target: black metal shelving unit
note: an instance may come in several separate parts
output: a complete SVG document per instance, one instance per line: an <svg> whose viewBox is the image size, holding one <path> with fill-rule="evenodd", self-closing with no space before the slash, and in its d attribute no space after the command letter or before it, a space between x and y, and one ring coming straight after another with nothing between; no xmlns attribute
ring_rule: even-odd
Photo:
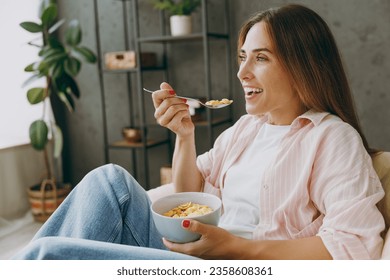
<svg viewBox="0 0 390 280"><path fill-rule="evenodd" d="M224 40L226 47L226 58L227 62L226 77L228 93L226 97L232 99L232 88L230 74L231 66L228 17L229 13L229 0L222 0L225 12L225 30L222 34L209 32L208 23L208 9L206 0L202 0L201 9L201 32L183 36L172 36L168 35L165 29L165 23L166 15L160 11L160 24L161 28L159 36L144 37L140 32L139 14L143 12L139 10L139 0L119 0L123 6L123 21L125 28L125 35L126 49L134 49L136 56L136 62L141 61L141 53L145 44L162 44L162 65L150 68L144 68L138 62L134 69L124 70L106 70L99 62L100 76L100 81L102 96L103 122L105 153L105 159L107 163L110 162L109 153L110 149L129 149L133 150L132 159L133 176L138 180L137 160L137 155L135 151L138 150L141 154L145 176L144 181L146 187L149 187L149 149L166 144L169 150L169 155L172 155L172 134L167 130L166 136L162 139L149 139L147 133L149 125L146 121L145 93L143 93L144 73L155 71L162 73L165 81L169 81L169 67L167 57L172 54L168 54L168 45L180 42L202 42L204 70L205 95L208 100L213 99L211 84L210 45L213 40ZM126 75L127 79L129 100L129 109L135 106L133 97L137 94L138 105L137 103L139 123L134 124L134 114L130 114L129 119L130 125L140 128L142 136L142 141L138 143L129 143L124 140L120 140L109 143L107 134L106 99L109 98L109 93L106 93L104 87L104 75L108 74L117 74ZM209 147L211 147L215 138L214 127L225 124L232 123L233 119L232 109L230 107L228 117L214 117L212 110L206 110L206 118L195 123L196 127L206 128L209 139ZM99 24L99 14L97 0L94 0L95 7L95 11L97 47L97 52L100 58L102 57ZM127 25L129 17L131 15L133 25L134 45L130 46L128 37L130 33ZM134 80L136 84L137 92L132 92L131 84ZM130 7L131 14L126 13Z"/></svg>

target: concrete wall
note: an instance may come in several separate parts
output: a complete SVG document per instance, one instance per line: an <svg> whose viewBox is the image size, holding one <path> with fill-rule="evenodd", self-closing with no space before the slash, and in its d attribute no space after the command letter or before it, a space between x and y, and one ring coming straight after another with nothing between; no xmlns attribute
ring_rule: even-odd
<svg viewBox="0 0 390 280"><path fill-rule="evenodd" d="M390 0L342 0L317 1L313 0L302 0L293 2L304 4L318 12L327 21L335 36L342 55L355 98L356 104L364 131L371 146L381 149L390 150L390 111L388 107L390 103ZM68 133L71 137L70 146L71 183L75 184L90 170L104 163L103 121L101 91L98 66L84 64L81 72L77 79L81 90L81 97L76 104L76 112L67 116L69 123ZM120 128L129 124L128 87L133 88L136 79L132 78L129 86L126 75L114 75L104 74L104 84L108 124L109 140L121 138ZM175 52L175 71L170 72L170 80L181 89L189 88L189 91L201 91L202 78L200 46L183 44L173 47L168 51ZM117 1L98 0L99 18L102 53L109 51L123 50L125 46L121 2ZM96 51L96 39L93 1L60 0L61 15L67 19L78 18L83 28L83 43ZM232 43L232 59L236 57L235 52L237 33L242 23L255 11L290 2L291 1L272 1L230 0L230 23ZM158 26L156 14L147 0L140 3L141 31L153 35ZM234 119L245 113L244 101L241 97L242 91L236 77L237 67L234 63L230 73L233 78L234 98ZM153 165L151 175L152 179L151 187L159 184L159 168L166 160L166 148L150 149ZM120 150L110 152L110 160L124 166L131 172L130 151ZM149 76L147 80L149 87L157 87L162 78ZM217 18L210 11L210 18L213 23L218 22L222 12L217 10ZM148 113L148 121L153 122L153 111ZM156 47L151 47L153 51L160 52ZM219 76L221 72L217 71L213 75ZM132 19L130 17L129 24L131 30ZM195 29L200 27L195 23ZM128 9L130 15L132 9Z"/></svg>

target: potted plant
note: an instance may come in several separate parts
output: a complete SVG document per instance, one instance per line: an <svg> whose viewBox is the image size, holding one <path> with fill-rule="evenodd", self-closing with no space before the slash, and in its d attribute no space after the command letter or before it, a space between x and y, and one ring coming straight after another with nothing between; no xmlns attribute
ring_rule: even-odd
<svg viewBox="0 0 390 280"><path fill-rule="evenodd" d="M201 5L201 0L152 0L155 9L166 11L170 14L170 20L171 36L178 36L190 34L192 31L192 21L191 14Z"/></svg>
<svg viewBox="0 0 390 280"><path fill-rule="evenodd" d="M34 22L28 21L20 23L20 26L29 32L39 34L38 38L31 40L28 44L38 49L39 61L31 63L25 67L24 71L31 73L31 77L23 84L26 85L37 79L44 79L44 87L33 87L27 90L27 98L30 104L43 104L42 118L32 122L29 129L29 134L32 147L37 150L43 152L46 169L45 177L41 184L29 188L29 197L35 219L39 221L45 221L70 191L70 185L56 182L52 166L51 154L55 159L60 156L62 149L62 133L60 127L53 121L46 120L47 103L50 102L50 97L54 95L59 98L71 113L74 109L74 98L80 98L80 92L74 77L79 73L82 63L80 58L89 63L96 63L96 55L88 48L80 45L82 37L82 33L78 20L71 20L65 32L64 42L58 39L56 32L66 21L57 19L58 9L55 0L42 0L40 8L40 22ZM48 147L50 135L53 140L54 146L53 152L49 154Z"/></svg>

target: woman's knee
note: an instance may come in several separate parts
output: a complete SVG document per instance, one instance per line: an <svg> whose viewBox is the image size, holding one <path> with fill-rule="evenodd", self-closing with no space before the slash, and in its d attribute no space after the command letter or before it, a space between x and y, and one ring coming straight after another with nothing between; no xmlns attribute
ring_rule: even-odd
<svg viewBox="0 0 390 280"><path fill-rule="evenodd" d="M55 255L57 255L56 250L58 250L58 242L57 238L53 237L41 237L43 238L36 239L29 243L24 249L14 256L14 259L37 260L52 259L56 259Z"/></svg>
<svg viewBox="0 0 390 280"><path fill-rule="evenodd" d="M131 174L122 167L118 165L110 163L99 167L94 169L87 174L81 181L78 185L81 185L83 188L86 187L96 188L96 186L114 186L123 185L124 183L129 184L129 183L134 184L138 184Z"/></svg>
<svg viewBox="0 0 390 280"><path fill-rule="evenodd" d="M99 190L104 190L104 192L109 192L113 191L119 200L135 195L137 196L146 194L145 190L127 170L120 166L115 164L107 164L102 166L95 169L88 174L85 179L88 183L83 182L83 185L88 185L88 188L93 188L94 193L96 190L96 186L99 186Z"/></svg>
<svg viewBox="0 0 390 280"><path fill-rule="evenodd" d="M99 177L103 177L110 181L115 181L119 179L120 180L125 177L126 178L133 178L131 174L121 166L115 164L109 163L96 168L89 172L86 176L87 177L95 177L93 178Z"/></svg>

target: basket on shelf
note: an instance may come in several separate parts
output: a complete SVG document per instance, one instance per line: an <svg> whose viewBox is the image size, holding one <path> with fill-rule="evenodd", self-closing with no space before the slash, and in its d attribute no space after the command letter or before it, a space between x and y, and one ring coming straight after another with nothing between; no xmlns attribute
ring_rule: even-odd
<svg viewBox="0 0 390 280"><path fill-rule="evenodd" d="M63 201L70 192L71 190L71 184L65 184L57 185L54 179L44 179L40 185L34 185L28 189L28 196L31 208L32 213L35 221L40 222L45 222Z"/></svg>
<svg viewBox="0 0 390 280"><path fill-rule="evenodd" d="M166 166L162 166L160 170L160 184L162 185L167 184L172 182L172 169L170 165L164 165Z"/></svg>

